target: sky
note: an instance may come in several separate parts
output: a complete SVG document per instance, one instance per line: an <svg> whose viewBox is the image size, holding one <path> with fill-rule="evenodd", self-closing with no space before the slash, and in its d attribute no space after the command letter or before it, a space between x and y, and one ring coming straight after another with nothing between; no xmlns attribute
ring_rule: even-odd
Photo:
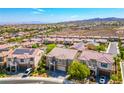
<svg viewBox="0 0 124 93"><path fill-rule="evenodd" d="M6 23L4 24L11 23L30 23L35 22L33 23L37 22L36 23L38 22L43 23L49 23L62 22L66 21L81 20L95 18L102 18L111 17L124 18L124 8L0 8L0 23Z"/></svg>

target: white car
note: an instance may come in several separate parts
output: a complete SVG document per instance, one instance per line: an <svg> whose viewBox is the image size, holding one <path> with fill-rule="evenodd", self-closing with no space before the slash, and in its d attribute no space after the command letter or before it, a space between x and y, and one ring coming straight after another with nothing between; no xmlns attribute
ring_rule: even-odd
<svg viewBox="0 0 124 93"><path fill-rule="evenodd" d="M32 68L28 68L24 73L22 77L22 78L26 77L32 72Z"/></svg>
<svg viewBox="0 0 124 93"><path fill-rule="evenodd" d="M99 80L100 85L101 84L105 84L106 80L106 77L105 76L101 76Z"/></svg>

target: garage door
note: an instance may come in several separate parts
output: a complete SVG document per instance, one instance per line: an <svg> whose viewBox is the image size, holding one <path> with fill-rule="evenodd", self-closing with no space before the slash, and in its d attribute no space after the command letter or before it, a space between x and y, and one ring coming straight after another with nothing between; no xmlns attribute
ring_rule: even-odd
<svg viewBox="0 0 124 93"><path fill-rule="evenodd" d="M66 71L66 68L61 66L57 66L57 70Z"/></svg>
<svg viewBox="0 0 124 93"><path fill-rule="evenodd" d="M19 66L18 69L20 71L25 71L27 68L27 66Z"/></svg>
<svg viewBox="0 0 124 93"><path fill-rule="evenodd" d="M108 71L99 70L99 73L97 73L101 76L104 76L102 75L106 76L110 76L110 72Z"/></svg>

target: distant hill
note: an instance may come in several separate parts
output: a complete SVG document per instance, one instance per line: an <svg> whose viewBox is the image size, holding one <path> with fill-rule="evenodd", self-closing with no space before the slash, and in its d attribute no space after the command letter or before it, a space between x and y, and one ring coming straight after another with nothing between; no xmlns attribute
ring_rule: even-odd
<svg viewBox="0 0 124 93"><path fill-rule="evenodd" d="M118 18L114 17L111 17L107 18L96 18L85 20L83 21L122 21L123 20L124 22L124 18Z"/></svg>
<svg viewBox="0 0 124 93"><path fill-rule="evenodd" d="M106 18L96 18L84 20L78 20L72 21L60 22L61 23L78 23L91 22L103 22L116 21L121 21L122 22L123 21L124 23L124 18L119 18L113 17L110 17Z"/></svg>

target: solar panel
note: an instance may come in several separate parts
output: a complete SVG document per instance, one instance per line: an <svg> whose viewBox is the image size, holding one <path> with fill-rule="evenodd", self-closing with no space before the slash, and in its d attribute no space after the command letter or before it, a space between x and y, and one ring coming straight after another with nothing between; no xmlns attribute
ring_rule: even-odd
<svg viewBox="0 0 124 93"><path fill-rule="evenodd" d="M32 55L34 51L34 49L16 49L13 54L23 54L28 53L26 54Z"/></svg>

